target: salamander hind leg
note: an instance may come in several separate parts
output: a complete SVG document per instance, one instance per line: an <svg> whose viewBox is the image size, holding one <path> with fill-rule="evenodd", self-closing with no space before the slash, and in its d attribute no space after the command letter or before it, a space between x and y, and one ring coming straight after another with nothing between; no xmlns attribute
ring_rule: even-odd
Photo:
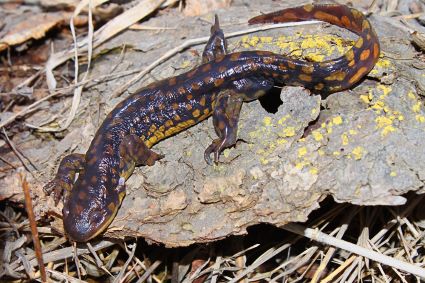
<svg viewBox="0 0 425 283"><path fill-rule="evenodd" d="M239 116L243 101L243 97L232 90L225 90L220 92L215 101L213 116L213 122L215 130L218 136L204 152L204 159L210 166L212 162L210 155L214 153L214 162L218 163L220 153L226 148L233 146L237 140L237 132Z"/></svg>
<svg viewBox="0 0 425 283"><path fill-rule="evenodd" d="M46 194L53 196L56 206L59 202L59 201L65 192L65 197L72 189L75 178L76 173L82 170L85 162L85 155L81 154L73 153L63 158L60 164L55 178L48 183L43 188Z"/></svg>
<svg viewBox="0 0 425 283"><path fill-rule="evenodd" d="M211 32L210 37L204 49L202 56L202 63L206 63L212 61L218 57L227 54L227 42L224 36L224 34L219 25L218 15L215 15L215 22L213 26L211 28Z"/></svg>

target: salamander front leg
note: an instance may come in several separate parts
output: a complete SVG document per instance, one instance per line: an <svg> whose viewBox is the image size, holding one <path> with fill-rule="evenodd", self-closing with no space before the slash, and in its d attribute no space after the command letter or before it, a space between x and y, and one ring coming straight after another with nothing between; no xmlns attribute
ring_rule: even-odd
<svg viewBox="0 0 425 283"><path fill-rule="evenodd" d="M133 162L138 166L141 165L146 165L151 166L158 160L164 157L164 156L154 152L147 147L143 140L136 135L132 134L125 137L120 145L120 154L121 160L120 165L121 167L121 163L126 164Z"/></svg>
<svg viewBox="0 0 425 283"><path fill-rule="evenodd" d="M213 152L214 156L214 162L218 163L220 153L226 148L233 146L237 140L237 134L239 115L243 101L243 97L232 90L225 90L220 92L215 101L213 116L213 122L215 130L218 136L205 151L204 156L205 161L210 165L212 164L210 156Z"/></svg>
<svg viewBox="0 0 425 283"><path fill-rule="evenodd" d="M75 178L76 173L82 170L85 162L85 155L81 154L73 153L63 158L59 166L58 171L54 179L47 183L43 188L46 194L53 196L56 206L59 202L59 201L64 193L67 194L71 191Z"/></svg>

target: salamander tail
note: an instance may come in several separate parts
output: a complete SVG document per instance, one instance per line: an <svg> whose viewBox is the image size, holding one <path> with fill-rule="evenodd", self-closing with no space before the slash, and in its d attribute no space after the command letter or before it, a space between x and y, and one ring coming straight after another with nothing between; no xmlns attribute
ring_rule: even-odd
<svg viewBox="0 0 425 283"><path fill-rule="evenodd" d="M300 7L290 8L267 14L260 15L249 20L249 24L268 23L277 23L299 21L315 19L330 23L349 30L358 35L359 37L352 48L344 55L335 59L319 63L304 62L305 64L314 67L315 85L324 86L318 92L334 92L349 88L358 81L373 68L379 57L380 51L380 47L378 38L368 19L359 10L342 5L318 5L308 4Z"/></svg>

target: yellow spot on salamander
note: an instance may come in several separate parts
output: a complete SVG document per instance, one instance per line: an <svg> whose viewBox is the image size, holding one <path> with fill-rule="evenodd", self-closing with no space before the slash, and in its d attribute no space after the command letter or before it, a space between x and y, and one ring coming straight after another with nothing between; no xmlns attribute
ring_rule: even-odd
<svg viewBox="0 0 425 283"><path fill-rule="evenodd" d="M298 157L302 157L307 154L307 149L306 147L302 147L298 149Z"/></svg>
<svg viewBox="0 0 425 283"><path fill-rule="evenodd" d="M358 160L362 158L366 152L363 147L359 146L355 147L352 151L352 155L353 154L355 160Z"/></svg>
<svg viewBox="0 0 425 283"><path fill-rule="evenodd" d="M391 178L392 177L396 177L397 175L397 173L393 171L391 172L390 173Z"/></svg>
<svg viewBox="0 0 425 283"><path fill-rule="evenodd" d="M318 169L314 167L313 167L309 169L310 174L315 175L319 174L318 173Z"/></svg>

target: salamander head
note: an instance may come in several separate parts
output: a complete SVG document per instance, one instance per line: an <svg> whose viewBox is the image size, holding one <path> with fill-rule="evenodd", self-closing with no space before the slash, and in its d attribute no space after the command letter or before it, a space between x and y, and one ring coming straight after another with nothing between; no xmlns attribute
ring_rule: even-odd
<svg viewBox="0 0 425 283"><path fill-rule="evenodd" d="M85 242L95 237L106 230L114 218L125 194L124 187L124 179L114 186L122 188L121 190L117 189L110 189L113 185L110 183L93 182L91 183L84 180L87 179L83 177L81 182L79 177L72 191L64 204L63 213L63 220L65 232L70 239L77 242Z"/></svg>

